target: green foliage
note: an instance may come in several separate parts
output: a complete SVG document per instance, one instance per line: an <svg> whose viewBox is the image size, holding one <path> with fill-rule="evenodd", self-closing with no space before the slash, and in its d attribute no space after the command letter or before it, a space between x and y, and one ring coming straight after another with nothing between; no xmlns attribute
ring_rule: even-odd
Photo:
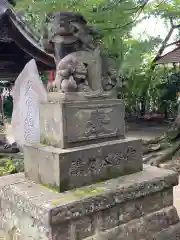
<svg viewBox="0 0 180 240"><path fill-rule="evenodd" d="M169 17L172 17L175 21L179 19L180 15L179 7L180 5L180 0L173 0L169 1L165 0L166 1L158 0L153 0L148 2L150 3L146 6L145 13L149 15L150 16L154 15L155 16L160 16L164 19L169 19Z"/></svg>
<svg viewBox="0 0 180 240"><path fill-rule="evenodd" d="M12 163L11 160L5 160L7 161L3 161L3 162L0 166L0 176L3 176L11 174L17 173L16 169Z"/></svg>
<svg viewBox="0 0 180 240"><path fill-rule="evenodd" d="M13 100L12 95L11 97L10 95L6 97L3 105L4 113L4 114L7 119L11 119L12 115L13 107Z"/></svg>
<svg viewBox="0 0 180 240"><path fill-rule="evenodd" d="M43 83L47 83L48 82L49 74L46 72L41 72L40 75L41 79Z"/></svg>
<svg viewBox="0 0 180 240"><path fill-rule="evenodd" d="M37 29L41 29L45 17L47 13L54 11L72 11L81 12L85 16L88 21L88 23L98 29L104 35L102 41L106 50L111 56L117 60L119 67L120 72L123 65L123 74L127 69L134 72L134 69L139 68L144 57L144 54L148 54L156 47L160 40L152 38L145 41L141 41L136 39L132 39L131 35L131 31L132 27L136 24L135 20L141 10L142 5L146 3L146 1L137 1L131 0L127 1L123 0L121 1L117 0L113 1L101 0L52 0L54 1L48 0L27 0L17 0L17 10L21 11L25 10L24 19L32 24Z"/></svg>
<svg viewBox="0 0 180 240"><path fill-rule="evenodd" d="M117 61L120 75L124 77L123 86L120 90L125 99L128 111L130 112L138 110L140 101L145 101L147 110L154 108L158 108L163 109L165 105L174 103L176 97L173 92L170 93L170 87L167 81L167 73L170 69L165 70L162 66L156 68L153 74L150 70L151 63L159 46L163 39L159 38L149 37L147 36L144 40L132 37L131 31L134 26L141 21L138 17L140 13L144 12L143 18L147 18L154 16L160 18L169 23L169 17L173 18L175 24L178 24L178 20L180 16L179 6L180 4L180 0L173 0L169 1L155 0L147 1L149 0L115 0L111 1L105 0L22 0L17 0L17 11L24 11L24 20L32 25L40 33L47 13L56 11L71 11L80 12L85 16L88 21L88 23L98 29L103 35L102 42L107 53ZM47 80L47 76L43 75L42 78L43 82ZM168 97L165 95L165 91Z"/></svg>
<svg viewBox="0 0 180 240"><path fill-rule="evenodd" d="M41 29L45 17L49 12L58 11L70 11L81 12L85 16L88 21L88 23L98 29L104 36L102 40L105 48L109 54L116 58L119 62L119 66L120 66L127 47L126 48L126 43L124 40L126 39L135 23L134 20L139 12L140 6L144 3L132 0L127 1L123 0L122 1L116 0L112 1L102 0L52 0L37 0L23 1L19 0L17 3L17 10L23 11L23 9L26 9L24 19L29 22L38 29Z"/></svg>

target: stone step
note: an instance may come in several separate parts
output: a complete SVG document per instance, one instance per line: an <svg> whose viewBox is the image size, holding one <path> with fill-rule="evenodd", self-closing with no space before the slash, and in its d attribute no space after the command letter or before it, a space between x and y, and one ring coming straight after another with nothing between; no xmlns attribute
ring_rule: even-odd
<svg viewBox="0 0 180 240"><path fill-rule="evenodd" d="M103 232L97 232L95 235L88 238L84 238L84 240L138 240L148 240L163 239L162 236L167 237L164 239L168 239L168 230L162 232L162 229L167 229L172 225L179 223L179 218L176 211L175 207L171 206L171 207L166 208L159 210L161 211L154 212L138 219L133 220L128 222L128 223L110 229ZM174 236L174 231L176 230L170 231L169 229L169 234L171 231L170 237ZM79 240L83 238L81 238L76 238L76 240ZM160 235L156 233L161 232Z"/></svg>
<svg viewBox="0 0 180 240"><path fill-rule="evenodd" d="M22 238L19 240L28 240L30 235L35 240L80 240L88 238L98 240L97 233L106 238L102 240L121 240L120 235L124 229L129 229L135 233L136 238L129 238L135 240L146 239L143 231L140 227L142 222L145 230L156 233L161 232L161 235L153 235L159 237L163 234L162 230L166 229L170 226L179 222L176 209L172 206L173 202L172 187L178 183L178 174L171 171L149 166L144 166L144 171L121 177L97 184L61 193L54 192L40 185L26 179L23 174L16 174L0 178L0 197L1 207L0 228L6 232L11 232L15 229L21 232ZM118 230L122 228L121 233ZM136 230L137 226L139 230Z"/></svg>
<svg viewBox="0 0 180 240"><path fill-rule="evenodd" d="M163 230L157 234L155 236L153 240L179 240L180 238L180 223L176 223L178 224L173 225L168 228Z"/></svg>

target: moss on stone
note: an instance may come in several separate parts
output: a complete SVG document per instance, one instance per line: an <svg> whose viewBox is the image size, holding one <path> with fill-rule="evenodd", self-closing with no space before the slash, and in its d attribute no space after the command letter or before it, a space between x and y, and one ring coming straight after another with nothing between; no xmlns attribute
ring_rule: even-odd
<svg viewBox="0 0 180 240"><path fill-rule="evenodd" d="M55 207L63 203L67 203L68 201L72 201L88 197L91 197L99 195L103 193L105 189L105 187L99 186L89 186L91 187L80 188L73 190L67 194L65 192L64 196L61 197L52 202L53 206L55 206Z"/></svg>
<svg viewBox="0 0 180 240"><path fill-rule="evenodd" d="M41 186L47 189L57 193L59 192L58 189L58 187L56 186L50 186L42 184L40 184Z"/></svg>
<svg viewBox="0 0 180 240"><path fill-rule="evenodd" d="M40 144L39 142L40 146L49 146L49 144L46 139L42 138L41 137Z"/></svg>
<svg viewBox="0 0 180 240"><path fill-rule="evenodd" d="M77 199L75 196L69 195L65 195L67 196L63 196L53 201L52 204L54 207L57 207L58 205L65 204L69 202L74 201Z"/></svg>
<svg viewBox="0 0 180 240"><path fill-rule="evenodd" d="M49 146L50 144L49 140L48 142L47 139L43 138L42 139L41 137L40 145L45 146Z"/></svg>
<svg viewBox="0 0 180 240"><path fill-rule="evenodd" d="M41 138L41 142L40 145L45 146L53 146L58 148L59 147L58 144L55 143L51 141L44 138Z"/></svg>
<svg viewBox="0 0 180 240"><path fill-rule="evenodd" d="M81 197L92 197L100 194L104 192L105 188L103 187L99 187L92 186L82 189L77 189L72 191L72 193L74 196Z"/></svg>
<svg viewBox="0 0 180 240"><path fill-rule="evenodd" d="M49 146L44 143L39 143L39 145L44 147L45 146Z"/></svg>

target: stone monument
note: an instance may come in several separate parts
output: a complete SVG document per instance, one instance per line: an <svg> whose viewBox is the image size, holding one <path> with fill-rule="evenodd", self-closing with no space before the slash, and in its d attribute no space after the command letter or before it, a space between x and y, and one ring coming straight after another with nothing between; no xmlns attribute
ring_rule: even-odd
<svg viewBox="0 0 180 240"><path fill-rule="evenodd" d="M48 103L42 102L40 106L40 131L41 144L35 146L25 147L25 173L28 178L62 192L63 191L106 180L123 175L133 173L142 170L141 151L141 144L140 140L128 141L124 139L125 128L124 119L124 104L122 100L117 100L114 93L114 89L118 76L114 67L113 74L108 64L109 59L104 57L97 40L81 15L72 13L57 13L50 17L52 19L48 25L48 39L44 38L44 42L47 49L47 44L52 44L57 68L55 81L48 89L54 92L48 93ZM69 47L70 44L73 51L64 56L65 49ZM38 153L38 158L32 165L32 161ZM45 155L47 160L47 165L43 164ZM49 162L52 168L48 167ZM108 68L103 68L105 64Z"/></svg>
<svg viewBox="0 0 180 240"><path fill-rule="evenodd" d="M12 134L14 137L14 139L21 151L23 151L23 147L25 143L35 144L40 141L40 137L39 114L39 101L47 101L47 94L39 75L35 60L33 59L28 62L25 66L23 70L19 75L15 82L12 93L13 99L13 111L11 123L12 127Z"/></svg>
<svg viewBox="0 0 180 240"><path fill-rule="evenodd" d="M122 240L168 240L180 239L180 224L176 209L173 205L173 188L178 182L178 175L172 171L159 169L154 167L142 165L142 153L141 140L125 139L124 104L122 100L117 100L115 96L115 87L117 80L117 74L110 60L104 55L92 29L88 27L84 18L80 14L68 13L57 13L49 16L48 28L43 37L44 48L56 57L57 71L55 82L49 87L48 101L40 103L40 144L25 145L24 152L25 174L17 174L0 178L1 196L1 227L10 239L17 236L19 240Z"/></svg>

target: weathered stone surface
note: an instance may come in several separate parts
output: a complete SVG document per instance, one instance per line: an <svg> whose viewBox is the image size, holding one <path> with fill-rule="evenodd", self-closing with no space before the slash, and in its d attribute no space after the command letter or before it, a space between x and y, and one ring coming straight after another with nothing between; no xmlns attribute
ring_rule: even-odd
<svg viewBox="0 0 180 240"><path fill-rule="evenodd" d="M71 229L71 236L75 235L74 236L74 238L77 239L83 239L87 237L92 236L94 233L96 228L94 220L94 216L92 215L88 216L82 218L75 221L73 221Z"/></svg>
<svg viewBox="0 0 180 240"><path fill-rule="evenodd" d="M41 210L43 214L51 209L51 222L55 224L56 223L67 220L88 215L94 212L102 211L123 203L127 201L133 201L139 198L151 195L168 189L177 184L178 179L178 175L172 171L159 169L155 167L145 166L143 171L141 172L121 177L97 184L96 184L78 189L61 193L54 192L40 185L30 181L23 176L23 174L18 174L7 176L0 178L1 193L1 197L17 203L18 205L20 202L22 211L29 211L34 218L41 218L39 210ZM20 200L24 198L24 201Z"/></svg>
<svg viewBox="0 0 180 240"><path fill-rule="evenodd" d="M97 224L95 224L99 229L104 231L105 230L116 227L117 226L125 223L134 219L140 218L141 217L149 213L160 210L162 208L167 207L173 205L173 193L171 187L170 189L156 193L150 195L142 198L139 198L134 201L129 201L124 203L118 204L117 205L108 209L103 210L97 217L96 215L96 220Z"/></svg>
<svg viewBox="0 0 180 240"><path fill-rule="evenodd" d="M142 170L142 161L141 140L117 140L104 143L96 144L68 149L59 149L40 145L32 146L24 146L24 153L25 173L28 178L36 182L50 186L61 192L67 190L83 186L124 175L134 173Z"/></svg>
<svg viewBox="0 0 180 240"><path fill-rule="evenodd" d="M171 171L167 170L158 169L155 167L151 167L149 166L144 168L142 172L126 176L121 177L107 181L103 183L96 184L71 191L65 192L60 194L52 192L45 188L37 184L32 183L25 179L23 183L6 187L6 193L9 197L13 194L13 201L15 201L13 192L21 193L19 197L21 198L21 194L25 197L27 196L25 203L35 206L39 203L43 208L47 209L46 204L48 200L49 207L48 210L52 208L50 218L52 223L56 224L62 221L84 216L102 210L109 209L117 204L121 204L127 201L132 201L142 197L148 196L154 193L162 191L165 189L168 189L177 184L178 180L177 174ZM28 196L36 194L36 198L32 199ZM24 209L30 209L29 205L25 205ZM2 196L5 194L3 191ZM22 205L20 209L23 209ZM35 210L35 216L37 211ZM39 191L41 193L39 196Z"/></svg>
<svg viewBox="0 0 180 240"><path fill-rule="evenodd" d="M149 214L144 217L134 220L131 221L125 224L124 224L103 232L97 232L96 235L90 237L83 240L125 240L123 239L132 240L155 240L154 235L159 232L163 229L167 228L170 226L179 222L179 220L176 209L172 206L167 208L166 208L156 212Z"/></svg>
<svg viewBox="0 0 180 240"><path fill-rule="evenodd" d="M105 231L126 223L134 219L137 219L148 214L162 209L166 207L172 206L173 200L172 189L169 190L153 194L149 196L137 199L134 201L129 201L104 210L97 213L91 214L89 216L81 217L79 220L71 221L73 227L69 227L69 232L71 228L71 235L77 237L74 239L83 239L90 236L94 235L96 232ZM164 199L162 202L162 198Z"/></svg>
<svg viewBox="0 0 180 240"><path fill-rule="evenodd" d="M57 149L53 149L46 147L47 151L43 151L44 147L43 146L39 147L28 146L24 146L24 161L25 173L26 177L36 182L37 183L48 185L54 188L58 188L60 181L60 176L59 155L56 150ZM53 150L55 151L57 152L53 152Z"/></svg>
<svg viewBox="0 0 180 240"><path fill-rule="evenodd" d="M169 228L163 230L154 236L153 240L179 240L180 238L180 223L178 223L174 225L169 227Z"/></svg>
<svg viewBox="0 0 180 240"><path fill-rule="evenodd" d="M68 92L64 93L58 92L48 92L47 98L48 102L70 102L74 103L76 101L80 102L83 101L92 101L93 99L96 100L116 99L117 99L117 94L113 91L107 93L103 92L96 91L94 92ZM93 96L94 94L94 98Z"/></svg>
<svg viewBox="0 0 180 240"><path fill-rule="evenodd" d="M174 233L169 226L178 223L179 220L175 209L172 205L172 186L177 184L178 175L172 171L159 169L155 167L145 166L143 171L141 172L121 177L97 184L62 193L54 192L40 185L28 180L21 174L17 174L0 178L0 201L1 205L0 228L11 236L15 236L20 234L18 240L81 240L85 239L102 240L119 240L123 239L134 240L141 239L146 240L157 239L151 237L160 237L156 240L161 240L160 236L165 233L161 230L166 229L169 237ZM156 234L160 231L161 235Z"/></svg>
<svg viewBox="0 0 180 240"><path fill-rule="evenodd" d="M75 240L75 239L73 236L71 239L71 228L69 223L67 222L63 224L62 224L52 227L52 240Z"/></svg>
<svg viewBox="0 0 180 240"><path fill-rule="evenodd" d="M22 173L18 173L20 174L16 174L4 176L0 178L0 189L2 189L7 186L10 186L12 184L17 184L21 182L24 182L25 178L24 179L24 174Z"/></svg>
<svg viewBox="0 0 180 240"><path fill-rule="evenodd" d="M6 234L6 238L3 240L11 240L15 239L22 240L47 240L51 239L51 230L50 226L44 225L40 220L36 219L34 219L29 213L28 215L28 211L23 211L18 208L18 206L21 207L21 203L17 204L17 202L11 202L6 199L7 200L5 200L1 198L1 204L0 225L0 229L3 230L2 235ZM41 218L43 218L43 215L41 215ZM22 198L21 201L23 201Z"/></svg>
<svg viewBox="0 0 180 240"><path fill-rule="evenodd" d="M94 143L101 142L114 139L118 139L124 137L125 132L124 111L125 113L123 100L118 100L106 99L106 101L102 100L93 100L79 101L74 102L70 101L68 102L62 101L55 99L54 101L50 101L47 103L41 103L40 108L40 125L41 143L56 147L65 148L89 144L90 143Z"/></svg>

